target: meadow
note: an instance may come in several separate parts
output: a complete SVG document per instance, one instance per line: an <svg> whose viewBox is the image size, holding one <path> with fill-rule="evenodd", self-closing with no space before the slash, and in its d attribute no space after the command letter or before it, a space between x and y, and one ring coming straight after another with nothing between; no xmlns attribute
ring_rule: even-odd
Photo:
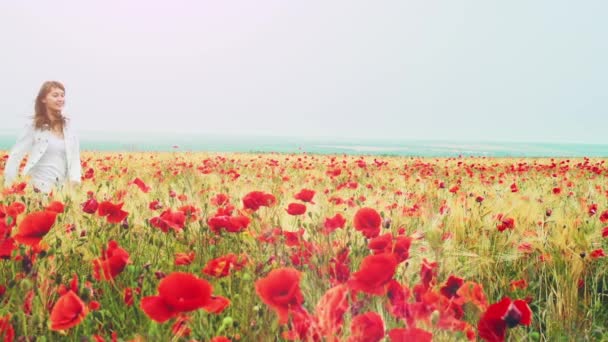
<svg viewBox="0 0 608 342"><path fill-rule="evenodd" d="M82 184L45 196L20 181L0 195L0 341L263 341L476 341L595 341L608 340L608 268L604 251L608 246L608 170L604 160L596 158L496 158L474 157L440 158L291 154L199 153L182 152L138 153L82 152Z"/></svg>

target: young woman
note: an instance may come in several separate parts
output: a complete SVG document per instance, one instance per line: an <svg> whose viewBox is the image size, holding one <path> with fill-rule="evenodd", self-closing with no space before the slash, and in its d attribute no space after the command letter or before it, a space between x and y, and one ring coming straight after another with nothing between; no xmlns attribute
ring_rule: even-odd
<svg viewBox="0 0 608 342"><path fill-rule="evenodd" d="M61 83L54 81L47 81L41 87L35 102L35 114L31 123L27 124L11 150L5 165L4 177L5 187L11 186L18 174L18 170L24 155L28 153L28 160L21 174L25 176L30 176L31 184L36 192L50 193L54 188L61 188L68 182L79 184L81 180L81 165L79 145L79 140L69 127L69 122L62 112L65 102L65 88Z"/></svg>

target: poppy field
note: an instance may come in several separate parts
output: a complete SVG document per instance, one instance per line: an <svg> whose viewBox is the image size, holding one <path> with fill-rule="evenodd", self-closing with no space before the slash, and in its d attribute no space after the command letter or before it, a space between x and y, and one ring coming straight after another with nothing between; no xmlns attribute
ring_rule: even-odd
<svg viewBox="0 0 608 342"><path fill-rule="evenodd" d="M21 180L0 194L0 341L424 341L535 341L608 340L608 266L604 252L608 246L608 169L604 160L584 158L501 158L467 157L441 158L293 154L197 153L175 151L152 153L82 152L82 184L44 196Z"/></svg>

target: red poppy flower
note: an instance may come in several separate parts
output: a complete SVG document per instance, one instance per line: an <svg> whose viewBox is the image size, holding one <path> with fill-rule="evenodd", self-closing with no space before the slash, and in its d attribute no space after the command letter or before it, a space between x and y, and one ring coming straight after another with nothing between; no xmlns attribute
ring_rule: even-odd
<svg viewBox="0 0 608 342"><path fill-rule="evenodd" d="M526 280L524 279L521 279L517 280L510 281L511 291L515 291L517 289L526 289L528 286L528 284Z"/></svg>
<svg viewBox="0 0 608 342"><path fill-rule="evenodd" d="M602 230L602 236L603 238L607 238L608 236L608 227L604 227Z"/></svg>
<svg viewBox="0 0 608 342"><path fill-rule="evenodd" d="M354 317L351 323L351 335L348 340L348 342L376 342L381 341L385 334L384 329L384 323L380 315L375 312L366 312L368 313L361 314Z"/></svg>
<svg viewBox="0 0 608 342"><path fill-rule="evenodd" d="M172 211L170 208L162 212L160 216L154 217L150 220L150 224L155 227L160 229L164 232L168 232L169 228L170 228L176 231L184 229L185 220L185 216L184 212L180 211Z"/></svg>
<svg viewBox="0 0 608 342"><path fill-rule="evenodd" d="M229 254L210 260L205 266L202 271L204 273L210 276L220 278L225 277L229 275L232 269L239 270L243 268L247 262L247 258L243 256L238 256L234 254L230 253Z"/></svg>
<svg viewBox="0 0 608 342"><path fill-rule="evenodd" d="M28 183L23 182L12 185L10 188L3 189L3 194L5 195L18 194L23 195L24 193L24 189L26 188L27 184Z"/></svg>
<svg viewBox="0 0 608 342"><path fill-rule="evenodd" d="M147 185L139 178L135 178L130 184L134 184L137 185L142 192L147 193L152 189Z"/></svg>
<svg viewBox="0 0 608 342"><path fill-rule="evenodd" d="M88 310L84 302L72 291L70 290L60 297L53 307L50 316L51 330L67 330L81 323L87 315Z"/></svg>
<svg viewBox="0 0 608 342"><path fill-rule="evenodd" d="M515 220L512 218L503 217L500 222L500 223L497 227L497 229L501 232L507 229L513 230L515 226Z"/></svg>
<svg viewBox="0 0 608 342"><path fill-rule="evenodd" d="M384 254L373 255L365 257L361 263L358 271L352 274L352 276L348 283L351 289L372 294L383 295L386 291L385 286L393 277L398 264L394 254L382 253Z"/></svg>
<svg viewBox="0 0 608 342"><path fill-rule="evenodd" d="M374 208L360 208L355 215L354 219L354 223L355 229L363 233L364 236L368 238L373 238L379 235L382 218Z"/></svg>
<svg viewBox="0 0 608 342"><path fill-rule="evenodd" d="M15 240L23 244L33 246L37 245L47 233L48 233L55 222L57 213L52 211L37 211L29 214L20 222L17 233L14 237Z"/></svg>
<svg viewBox="0 0 608 342"><path fill-rule="evenodd" d="M219 314L223 312L230 304L231 303L229 299L222 296L214 296L212 295L210 300L208 304L203 307L204 310L210 313L217 314Z"/></svg>
<svg viewBox="0 0 608 342"><path fill-rule="evenodd" d="M596 203L589 205L588 210L588 215L591 216L595 215L597 211L598 207L598 204L594 204Z"/></svg>
<svg viewBox="0 0 608 342"><path fill-rule="evenodd" d="M420 278L421 283L422 283L425 288L429 288L429 287L435 278L436 278L437 274L438 263L436 262L430 262L425 258L423 258L423 261L421 265Z"/></svg>
<svg viewBox="0 0 608 342"><path fill-rule="evenodd" d="M216 336L211 339L210 342L230 342L232 341L228 338L224 336Z"/></svg>
<svg viewBox="0 0 608 342"><path fill-rule="evenodd" d="M391 253L393 244L393 237L392 233L385 233L374 238L368 241L368 247L374 254Z"/></svg>
<svg viewBox="0 0 608 342"><path fill-rule="evenodd" d="M400 328L396 328L389 331L388 335L390 339L390 342L405 342L409 341L424 342L432 342L432 333L418 328L413 327L408 329Z"/></svg>
<svg viewBox="0 0 608 342"><path fill-rule="evenodd" d="M334 231L339 228L343 228L346 222L345 218L339 213L334 216L335 217L327 218L325 219L323 232L324 234L328 234Z"/></svg>
<svg viewBox="0 0 608 342"><path fill-rule="evenodd" d="M158 201L160 200L155 200L151 202L150 202L148 206L149 209L151 210L155 210L162 209L163 207L163 205Z"/></svg>
<svg viewBox="0 0 608 342"><path fill-rule="evenodd" d="M250 219L247 217L242 215L238 216L231 216L223 215L221 216L215 216L210 218L207 222L211 230L217 234L221 233L221 230L224 229L229 232L235 233L240 232L246 229L250 223Z"/></svg>
<svg viewBox="0 0 608 342"><path fill-rule="evenodd" d="M99 204L95 198L91 198L81 204L82 209L85 213L92 214L93 214L98 210Z"/></svg>
<svg viewBox="0 0 608 342"><path fill-rule="evenodd" d="M183 212L186 217L189 221L193 222L198 220L197 213L201 212L200 208L198 208L192 205L184 205L180 207L177 210Z"/></svg>
<svg viewBox="0 0 608 342"><path fill-rule="evenodd" d="M244 196L242 200L244 207L251 210L256 211L262 206L266 206L267 207L271 206L276 203L276 198L271 194L267 194L260 191L253 191Z"/></svg>
<svg viewBox="0 0 608 342"><path fill-rule="evenodd" d="M0 317L0 338L4 338L4 342L11 342L14 340L15 334L13 326L11 324L11 319L9 314L8 314L3 317Z"/></svg>
<svg viewBox="0 0 608 342"><path fill-rule="evenodd" d="M600 219L601 222L604 223L608 221L608 210L606 210L602 212L599 219Z"/></svg>
<svg viewBox="0 0 608 342"><path fill-rule="evenodd" d="M178 272L174 272L163 278L160 282L158 288L158 295L145 297L141 301L141 308L150 318L160 323L164 322L182 312L188 312L203 308L210 303L212 290L211 285L206 281L188 273Z"/></svg>
<svg viewBox="0 0 608 342"><path fill-rule="evenodd" d="M181 265L190 265L194 259L195 255L194 251L189 253L177 253L175 254L174 265L178 266Z"/></svg>
<svg viewBox="0 0 608 342"><path fill-rule="evenodd" d="M5 226L11 227L15 226L17 216L25 211L25 205L20 202L14 202L8 206L8 207L0 203L0 227Z"/></svg>
<svg viewBox="0 0 608 342"><path fill-rule="evenodd" d="M288 206L288 208L286 210L288 214L294 216L303 215L306 211L306 207L304 204L296 203L290 203Z"/></svg>
<svg viewBox="0 0 608 342"><path fill-rule="evenodd" d="M58 201L52 201L45 209L48 211L52 211L58 213L63 213L64 211L64 204Z"/></svg>
<svg viewBox="0 0 608 342"><path fill-rule="evenodd" d="M596 249L590 253L590 257L593 258L597 258L604 257L606 256L603 249Z"/></svg>
<svg viewBox="0 0 608 342"><path fill-rule="evenodd" d="M228 204L230 199L229 199L228 195L221 193L220 193L211 199L211 204L218 207L221 206Z"/></svg>
<svg viewBox="0 0 608 342"><path fill-rule="evenodd" d="M445 285L441 287L440 291L445 297L450 298L457 296L457 292L464 282L462 278L457 277L453 275L450 275Z"/></svg>
<svg viewBox="0 0 608 342"><path fill-rule="evenodd" d="M294 196L294 198L300 200L304 202L309 202L307 203L316 204L313 202L313 198L315 194L315 192L314 190L306 189L302 189L301 191Z"/></svg>
<svg viewBox="0 0 608 342"><path fill-rule="evenodd" d="M267 276L256 281L255 286L256 292L263 302L272 308L279 315L279 324L286 324L288 320L289 311L300 307L303 302L303 297L300 288L300 272L292 268L280 268L271 271Z"/></svg>
<svg viewBox="0 0 608 342"><path fill-rule="evenodd" d="M94 272L94 278L97 280L111 280L121 273L129 262L129 253L120 247L116 241L110 239L107 250L102 251L102 257L97 259L93 260Z"/></svg>
<svg viewBox="0 0 608 342"><path fill-rule="evenodd" d="M3 233L1 227L0 230L0 259L9 259L11 256L13 251L16 247L14 239L9 236L8 235L8 231L7 233Z"/></svg>
<svg viewBox="0 0 608 342"><path fill-rule="evenodd" d="M328 290L319 300L316 306L315 312L318 319L320 331L323 336L330 337L340 334L343 323L343 317L349 307L348 295L349 291L346 285L341 284Z"/></svg>
<svg viewBox="0 0 608 342"><path fill-rule="evenodd" d="M505 297L500 302L490 305L481 318L478 323L479 336L487 341L505 341L506 327L512 328L520 324L528 326L531 324L532 314L531 310L525 300L519 300L511 301L510 297Z"/></svg>
<svg viewBox="0 0 608 342"><path fill-rule="evenodd" d="M457 291L457 295L454 301L459 305L469 302L476 306L480 311L484 311L487 309L488 305L487 299L486 299L482 285L471 281L466 281Z"/></svg>
<svg viewBox="0 0 608 342"><path fill-rule="evenodd" d="M120 223L128 216L128 212L121 210L124 203L114 204L108 201L103 201L105 202L100 203L98 207L98 215L107 217L107 221L110 223Z"/></svg>

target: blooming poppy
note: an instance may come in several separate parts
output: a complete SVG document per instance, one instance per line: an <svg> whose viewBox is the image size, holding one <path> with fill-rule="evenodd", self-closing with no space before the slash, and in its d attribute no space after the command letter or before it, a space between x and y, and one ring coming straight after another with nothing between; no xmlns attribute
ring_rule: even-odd
<svg viewBox="0 0 608 342"><path fill-rule="evenodd" d="M608 210L606 210L601 213L599 218L602 223L608 222Z"/></svg>
<svg viewBox="0 0 608 342"><path fill-rule="evenodd" d="M276 198L272 194L268 194L260 191L254 191L245 195L242 200L244 207L251 210L256 211L262 206L269 207L276 203Z"/></svg>
<svg viewBox="0 0 608 342"><path fill-rule="evenodd" d="M381 217L375 209L366 207L358 210L355 215L354 219L354 223L355 229L359 231L367 238L374 238L379 234L382 221Z"/></svg>
<svg viewBox="0 0 608 342"><path fill-rule="evenodd" d="M228 195L221 193L219 193L211 199L211 204L218 207L221 206L228 204L230 199L229 199Z"/></svg>
<svg viewBox="0 0 608 342"><path fill-rule="evenodd" d="M137 177L131 182L129 183L137 185L142 192L147 193L152 189L147 185L139 178Z"/></svg>
<svg viewBox="0 0 608 342"><path fill-rule="evenodd" d="M210 260L205 266L202 271L204 273L210 276L220 278L225 277L229 275L232 269L239 270L243 268L247 262L247 258L244 256L238 256L234 254L230 253L229 254Z"/></svg>
<svg viewBox="0 0 608 342"><path fill-rule="evenodd" d="M321 332L323 336L330 338L340 333L343 322L343 317L349 307L348 295L349 291L348 286L341 284L326 291L324 295L319 300L315 309L316 316L318 319Z"/></svg>
<svg viewBox="0 0 608 342"><path fill-rule="evenodd" d="M306 189L302 189L301 191L294 196L294 198L308 203L315 204L313 201L313 198L315 194L315 192L314 190Z"/></svg>
<svg viewBox="0 0 608 342"><path fill-rule="evenodd" d="M53 211L37 211L29 214L20 222L17 233L14 237L15 240L23 244L33 246L37 245L47 233L48 233L55 222L57 213Z"/></svg>
<svg viewBox="0 0 608 342"><path fill-rule="evenodd" d="M107 221L110 223L120 223L128 216L128 212L121 210L124 203L114 204L108 201L104 201L98 205L98 215L107 217Z"/></svg>
<svg viewBox="0 0 608 342"><path fill-rule="evenodd" d="M188 273L179 272L175 272L168 275L161 280L158 287L158 295L144 297L141 301L141 309L153 320L162 323L182 312L188 312L203 308L210 303L211 299L212 289L211 285L206 281Z"/></svg>
<svg viewBox="0 0 608 342"><path fill-rule="evenodd" d="M212 295L210 300L207 305L206 305L202 308L207 312L215 314L219 314L225 310L230 304L231 303L229 299L222 296L216 296Z"/></svg>
<svg viewBox="0 0 608 342"><path fill-rule="evenodd" d="M286 267L273 270L265 277L256 281L255 286L256 292L263 302L272 308L278 314L280 324L287 324L289 313L291 309L299 308L303 302L303 297L300 288L300 272L295 269Z"/></svg>
<svg viewBox="0 0 608 342"><path fill-rule="evenodd" d="M187 265L191 264L194 259L195 255L194 251L189 253L176 253L175 256L174 261L174 265L178 266L181 265Z"/></svg>
<svg viewBox="0 0 608 342"><path fill-rule="evenodd" d="M446 282L446 284L440 288L440 291L445 297L450 298L457 296L457 292L464 282L465 281L461 278L457 277L453 275L450 275L450 276Z"/></svg>
<svg viewBox="0 0 608 342"><path fill-rule="evenodd" d="M390 342L406 342L410 341L423 342L432 342L432 333L416 327L406 329L402 328L396 328L389 331L388 335L390 339Z"/></svg>
<svg viewBox="0 0 608 342"><path fill-rule="evenodd" d="M606 256L603 249L596 249L590 253L590 257L593 258L597 258L604 257Z"/></svg>
<svg viewBox="0 0 608 342"><path fill-rule="evenodd" d="M306 207L304 204L296 203L290 203L288 206L288 208L286 210L288 214L294 216L303 215L306 211Z"/></svg>
<svg viewBox="0 0 608 342"><path fill-rule="evenodd" d="M164 232L168 232L169 228L170 228L176 231L183 229L185 224L185 216L184 212L180 211L173 211L169 208L162 212L160 216L154 217L150 220L150 224L155 227L160 229Z"/></svg>
<svg viewBox="0 0 608 342"><path fill-rule="evenodd" d="M48 211L52 211L58 213L63 213L64 211L64 204L58 201L52 201L45 209Z"/></svg>
<svg viewBox="0 0 608 342"><path fill-rule="evenodd" d="M247 217L242 215L236 216L220 215L222 216L216 216L209 218L207 222L210 229L214 232L219 234L223 228L227 231L234 233L244 231L248 226L251 220Z"/></svg>
<svg viewBox="0 0 608 342"><path fill-rule="evenodd" d="M324 234L328 234L334 231L339 228L343 228L346 222L345 218L339 213L337 213L337 214L330 218L326 218L324 222L324 227L323 232Z"/></svg>
<svg viewBox="0 0 608 342"><path fill-rule="evenodd" d="M70 290L59 298L53 307L50 316L51 330L67 330L81 323L87 315L88 310L85 304L76 293Z"/></svg>
<svg viewBox="0 0 608 342"><path fill-rule="evenodd" d="M351 289L371 294L383 295L386 291L385 286L393 277L398 264L394 254L384 253L383 254L373 255L365 257L361 263L358 271L352 274L352 276L348 283Z"/></svg>
<svg viewBox="0 0 608 342"><path fill-rule="evenodd" d="M528 326L531 325L532 313L526 301L522 300L517 300L513 301L508 297L504 297L500 302L490 305L487 309L478 323L479 336L487 341L505 341L506 328L512 328L520 324Z"/></svg>
<svg viewBox="0 0 608 342"><path fill-rule="evenodd" d="M384 327L384 323L380 315L375 312L369 312L355 316L352 320L351 325L351 334L347 342L378 342L385 336Z"/></svg>
<svg viewBox="0 0 608 342"><path fill-rule="evenodd" d="M81 204L81 207L84 212L89 214L93 214L98 210L99 204L95 198L89 198L89 199Z"/></svg>
<svg viewBox="0 0 608 342"><path fill-rule="evenodd" d="M129 253L120 247L116 241L109 240L107 250L102 250L102 257L97 259L93 260L94 272L94 278L97 280L111 280L121 273L129 262Z"/></svg>
<svg viewBox="0 0 608 342"><path fill-rule="evenodd" d="M11 323L11 318L9 314L6 315L0 318L0 338L2 338L7 342L11 342L13 341L15 336L15 332L13 327Z"/></svg>

